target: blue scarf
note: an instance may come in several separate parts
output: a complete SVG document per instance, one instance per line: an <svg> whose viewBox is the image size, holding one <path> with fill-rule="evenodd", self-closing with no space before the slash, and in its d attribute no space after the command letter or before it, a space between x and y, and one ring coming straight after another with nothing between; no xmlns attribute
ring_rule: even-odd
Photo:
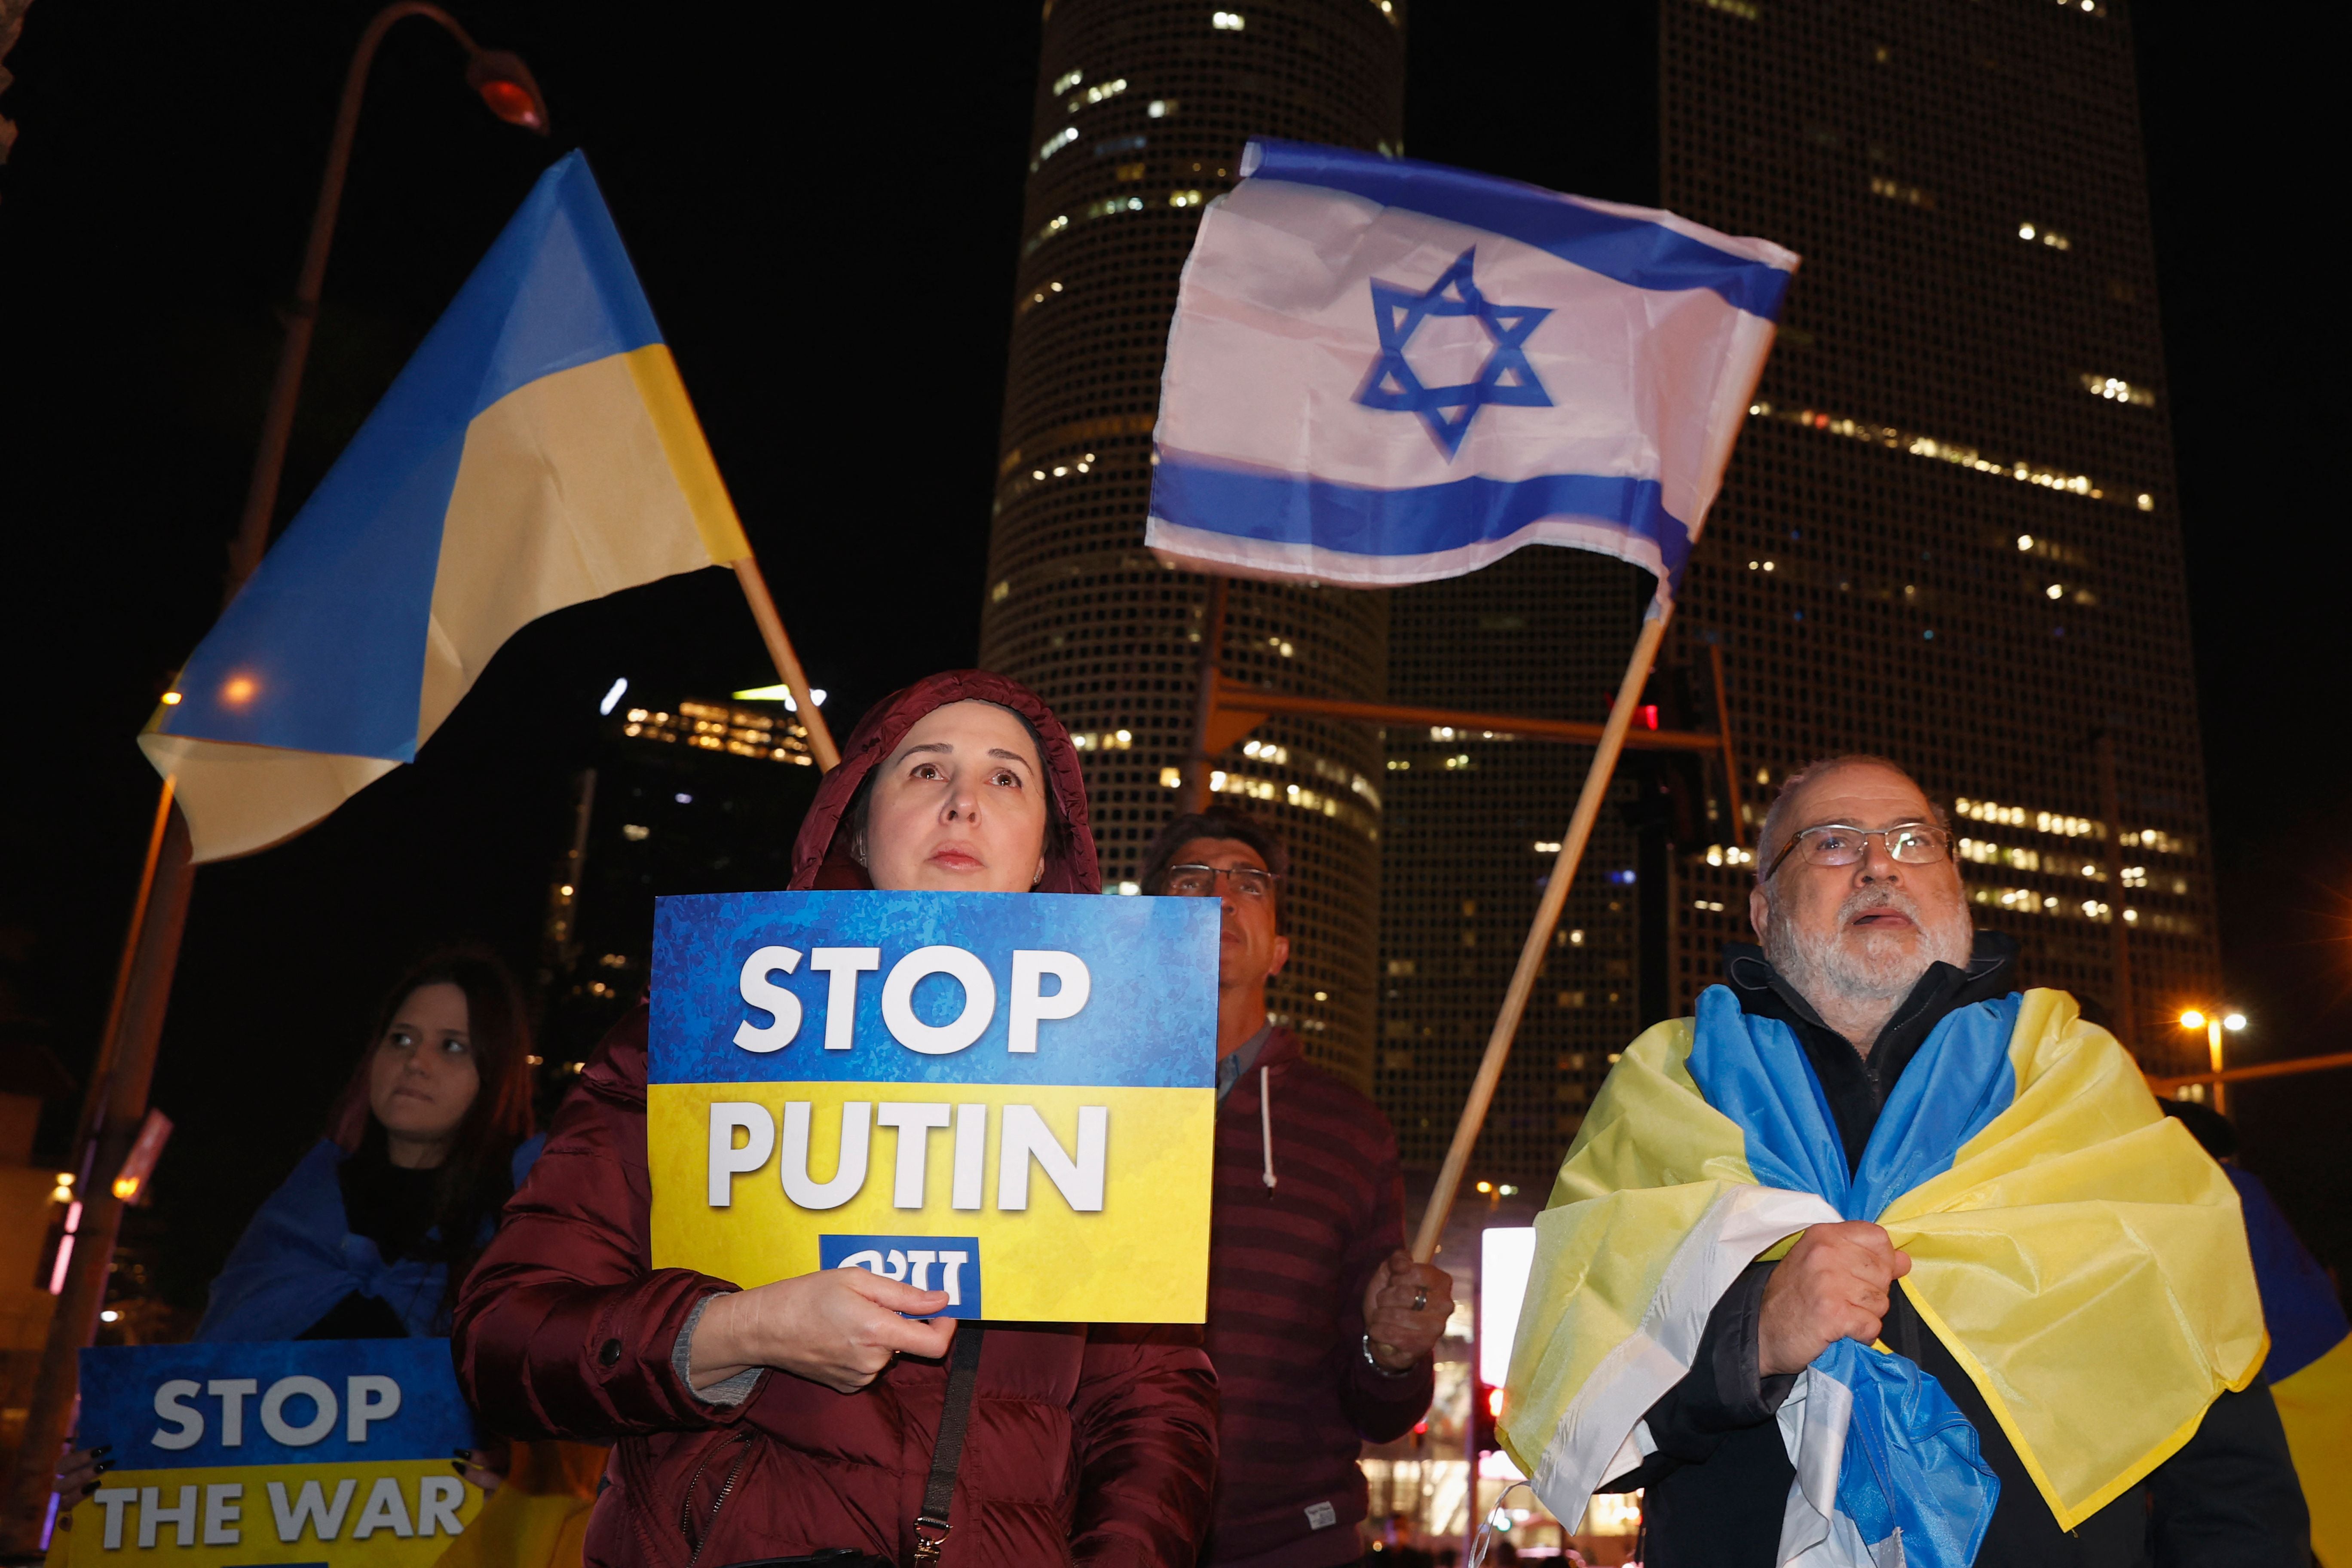
<svg viewBox="0 0 2352 1568"><path fill-rule="evenodd" d="M197 1342L267 1342L296 1339L351 1293L382 1300L394 1310L412 1337L446 1332L442 1306L448 1277L446 1263L408 1258L384 1262L373 1239L352 1233L337 1173L346 1152L332 1141L321 1140L256 1214L212 1286L207 1309L193 1337ZM541 1133L517 1146L510 1170L518 1188L546 1141ZM485 1225L483 1240L495 1232L494 1219Z"/></svg>

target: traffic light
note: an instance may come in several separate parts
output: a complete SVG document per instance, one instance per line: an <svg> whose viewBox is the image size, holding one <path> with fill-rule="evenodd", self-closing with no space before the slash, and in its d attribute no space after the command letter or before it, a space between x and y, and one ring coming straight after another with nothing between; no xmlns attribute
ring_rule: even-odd
<svg viewBox="0 0 2352 1568"><path fill-rule="evenodd" d="M1473 1427L1477 1451L1483 1453L1497 1450L1496 1425L1504 1405L1505 1389L1478 1383L1474 1385Z"/></svg>

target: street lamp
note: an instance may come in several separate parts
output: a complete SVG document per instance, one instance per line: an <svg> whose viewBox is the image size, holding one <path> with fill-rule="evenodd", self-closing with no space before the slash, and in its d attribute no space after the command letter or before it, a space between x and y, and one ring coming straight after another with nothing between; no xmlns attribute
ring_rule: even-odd
<svg viewBox="0 0 2352 1568"><path fill-rule="evenodd" d="M2223 1070L2223 1037L2225 1030L2232 1033L2243 1031L2248 1022L2242 1012L2233 1009L2208 1014L2201 1010L2193 1008L2183 1012L2178 1020L2184 1029L2206 1031L2209 1044L2210 1070L2215 1075L2211 1102L2216 1113L2225 1113L2225 1086L2219 1076Z"/></svg>
<svg viewBox="0 0 2352 1568"><path fill-rule="evenodd" d="M546 135L549 123L545 102L527 66L511 52L483 50L447 12L423 0L398 0L379 11L364 28L349 68L237 534L232 543L225 598L234 598L266 551L295 408L317 315L322 280L365 84L377 47L390 27L410 16L427 16L453 37L467 53L467 82L498 118ZM93 1075L78 1132L82 1177L104 1168L112 1137L127 1137L144 1107L164 1005L152 977L167 992L173 959L179 942L193 882L186 829L165 781L145 874L133 910L131 939L101 1047L102 1076ZM13 1468L0 1494L0 1552L13 1559L43 1550L53 1509L53 1465L70 1424L76 1398L77 1353L95 1337L123 1202L134 1195L142 1171L126 1192L119 1182L84 1185L74 1253L60 1257L49 1289L57 1298Z"/></svg>
<svg viewBox="0 0 2352 1568"><path fill-rule="evenodd" d="M500 120L546 136L550 131L547 106L532 74L521 58L509 51L483 49L447 11L425 0L398 0L379 11L363 30L349 68L278 364L237 534L231 547L228 594L231 598L257 565L267 547L295 410L317 316L323 279L365 86L377 47L391 26L410 16L428 17L448 33L467 53L466 80L488 110Z"/></svg>

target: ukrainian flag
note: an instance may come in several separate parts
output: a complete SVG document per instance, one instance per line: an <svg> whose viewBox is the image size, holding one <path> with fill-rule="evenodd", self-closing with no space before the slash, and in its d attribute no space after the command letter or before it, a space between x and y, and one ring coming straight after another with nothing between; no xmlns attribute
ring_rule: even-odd
<svg viewBox="0 0 2352 1568"><path fill-rule="evenodd" d="M1603 1086L1537 1223L1537 1252L1513 1355L1501 1439L1556 1517L1578 1518L1597 1486L1640 1465L1644 1412L1688 1371L1710 1310L1742 1268L1817 1222L1874 1219L1914 1260L1901 1289L1976 1385L2061 1528L2072 1530L2187 1443L2217 1394L2249 1384L2268 1346L2236 1191L2181 1126L2161 1116L2128 1055L2062 993L2037 990L1957 1010L1939 1024L1894 1087L1858 1167L1852 1172L1801 1046L1780 1022L1745 1016L1725 987L1702 994L1696 1017L1658 1025L1632 1045ZM1854 1567L1884 1559L1891 1536L1913 1568L1958 1568L1972 1560L1999 1493L1970 1425L1935 1381L1901 1355L1841 1340L1801 1374L1779 1418L1795 1468L1778 1561Z"/></svg>
<svg viewBox="0 0 2352 1568"><path fill-rule="evenodd" d="M193 655L139 741L152 763L174 784L199 862L257 852L305 830L394 766L412 761L509 636L541 615L680 573L744 559L751 551L675 366L583 156L576 152L548 170L314 494Z"/></svg>
<svg viewBox="0 0 2352 1568"><path fill-rule="evenodd" d="M2240 1192L2272 1350L2264 1368L2311 1515L2313 1550L2322 1564L2352 1564L2352 1329L2331 1279L2302 1244L2260 1180L2233 1164L2223 1167Z"/></svg>

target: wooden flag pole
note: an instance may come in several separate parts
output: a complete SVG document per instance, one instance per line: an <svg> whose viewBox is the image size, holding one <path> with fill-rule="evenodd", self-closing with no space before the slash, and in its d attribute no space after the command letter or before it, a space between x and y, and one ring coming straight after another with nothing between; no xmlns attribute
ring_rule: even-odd
<svg viewBox="0 0 2352 1568"><path fill-rule="evenodd" d="M112 1255L125 1205L112 1191L115 1179L145 1116L158 1046L192 893L194 872L188 830L167 778L127 941L125 963L90 1088L90 1105L79 1161L80 1215L61 1291L54 1305L18 1450L0 1506L0 1549L15 1554L39 1552L49 1513L54 1470L71 1425L78 1396L79 1351L91 1342L109 1288Z"/></svg>
<svg viewBox="0 0 2352 1568"><path fill-rule="evenodd" d="M1671 599L1654 600L1633 650L1505 998L1419 1228L1412 1253L1417 1262L1427 1263L1435 1252L1456 1193L1507 1060L1515 1034L1546 957L1557 924L1673 611Z"/></svg>
<svg viewBox="0 0 2352 1568"><path fill-rule="evenodd" d="M814 700L800 662L782 622L755 555L748 554L728 564L733 570L782 683L789 689L821 771L829 772L839 764L840 755L826 723Z"/></svg>
<svg viewBox="0 0 2352 1568"><path fill-rule="evenodd" d="M1185 770L1182 810L1187 814L1203 812L1211 803L1210 775L1214 754L1211 743L1215 718L1223 643L1229 602L1229 579L1221 574L1209 577L1208 595L1204 605L1201 647L1196 667L1196 701L1192 742Z"/></svg>
<svg viewBox="0 0 2352 1568"><path fill-rule="evenodd" d="M1727 783L1726 805L1733 846L1745 849L1744 807L1738 766L1729 718L1720 640L1708 644L1716 702L1718 734Z"/></svg>

